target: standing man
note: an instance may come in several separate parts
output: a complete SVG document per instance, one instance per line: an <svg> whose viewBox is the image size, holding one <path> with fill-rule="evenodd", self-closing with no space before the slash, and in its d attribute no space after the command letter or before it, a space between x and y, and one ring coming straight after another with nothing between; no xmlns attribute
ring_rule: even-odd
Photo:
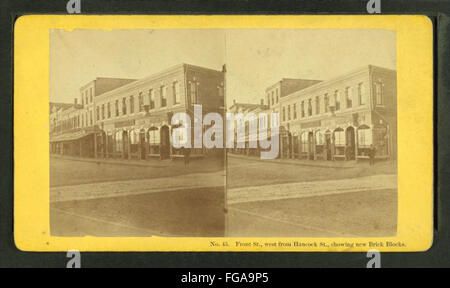
<svg viewBox="0 0 450 288"><path fill-rule="evenodd" d="M369 153L369 164L370 166L374 165L375 159L376 148L375 147L372 143L370 146Z"/></svg>
<svg viewBox="0 0 450 288"><path fill-rule="evenodd" d="M187 148L183 147L184 160L185 166L186 167L189 165L190 151L191 153L190 148Z"/></svg>

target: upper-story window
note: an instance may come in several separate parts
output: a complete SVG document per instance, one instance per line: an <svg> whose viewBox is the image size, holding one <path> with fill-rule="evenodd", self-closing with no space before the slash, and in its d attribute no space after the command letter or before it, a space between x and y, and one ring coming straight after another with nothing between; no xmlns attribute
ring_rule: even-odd
<svg viewBox="0 0 450 288"><path fill-rule="evenodd" d="M191 105L198 104L198 97L197 86L195 82L190 82L190 95Z"/></svg>
<svg viewBox="0 0 450 288"><path fill-rule="evenodd" d="M100 119L100 111L99 106L96 106L96 118L98 122Z"/></svg>
<svg viewBox="0 0 450 288"><path fill-rule="evenodd" d="M365 94L364 85L363 83L359 83L358 86L358 95L359 105L365 105L366 103L366 98Z"/></svg>
<svg viewBox="0 0 450 288"><path fill-rule="evenodd" d="M134 113L134 97L132 94L130 97L130 114Z"/></svg>
<svg viewBox="0 0 450 288"><path fill-rule="evenodd" d="M179 82L178 81L174 81L172 84L173 103L175 104L179 104L180 102L179 84Z"/></svg>
<svg viewBox="0 0 450 288"><path fill-rule="evenodd" d="M312 109L313 111L312 104L312 99L309 99L308 102L308 116L312 116Z"/></svg>
<svg viewBox="0 0 450 288"><path fill-rule="evenodd" d="M271 95L271 100L273 106L275 104L274 93L272 90Z"/></svg>
<svg viewBox="0 0 450 288"><path fill-rule="evenodd" d="M119 115L119 100L115 100L115 116L118 117Z"/></svg>
<svg viewBox="0 0 450 288"><path fill-rule="evenodd" d="M350 87L346 87L345 91L346 101L346 107L348 108L352 108L353 100L352 89Z"/></svg>
<svg viewBox="0 0 450 288"><path fill-rule="evenodd" d="M87 90L85 93L85 101L86 105L89 103L88 100Z"/></svg>
<svg viewBox="0 0 450 288"><path fill-rule="evenodd" d="M283 107L282 110L282 117L283 121L286 121L286 114L285 107Z"/></svg>
<svg viewBox="0 0 450 288"><path fill-rule="evenodd" d="M269 105L271 105L270 98L270 93L267 93L267 105L271 106Z"/></svg>
<svg viewBox="0 0 450 288"><path fill-rule="evenodd" d="M155 107L154 91L153 89L149 89L148 93L149 101L149 109L154 109Z"/></svg>
<svg viewBox="0 0 450 288"><path fill-rule="evenodd" d="M93 101L93 95L92 91L93 93L92 86L89 91L90 101L91 104Z"/></svg>
<svg viewBox="0 0 450 288"><path fill-rule="evenodd" d="M329 110L329 96L327 92L324 96L324 110L326 114Z"/></svg>
<svg viewBox="0 0 450 288"><path fill-rule="evenodd" d="M305 116L305 106L304 101L301 101L301 117L304 118Z"/></svg>
<svg viewBox="0 0 450 288"><path fill-rule="evenodd" d="M315 98L315 113L316 115L320 114L320 98L321 97L317 96Z"/></svg>
<svg viewBox="0 0 450 288"><path fill-rule="evenodd" d="M105 119L105 106L106 105L102 104L101 112L102 118L102 120Z"/></svg>
<svg viewBox="0 0 450 288"><path fill-rule="evenodd" d="M107 118L111 118L111 106L109 101L107 104Z"/></svg>
<svg viewBox="0 0 450 288"><path fill-rule="evenodd" d="M82 106L84 106L84 98L82 94L81 101Z"/></svg>
<svg viewBox="0 0 450 288"><path fill-rule="evenodd" d="M290 105L286 106L288 107L287 110L288 120L291 120L291 110Z"/></svg>
<svg viewBox="0 0 450 288"><path fill-rule="evenodd" d="M277 87L276 92L276 103L280 102L279 101L279 91Z"/></svg>
<svg viewBox="0 0 450 288"><path fill-rule="evenodd" d="M381 106L384 105L383 92L383 85L381 81L377 82L376 82L374 86L375 94L376 104L377 106Z"/></svg>
<svg viewBox="0 0 450 288"><path fill-rule="evenodd" d="M90 118L89 116L90 120L90 124L92 127L93 123L93 112L94 111L90 110Z"/></svg>
<svg viewBox="0 0 450 288"><path fill-rule="evenodd" d="M143 108L144 104L143 94L144 93L140 92L138 97L139 107L139 112L143 111L144 107Z"/></svg>
<svg viewBox="0 0 450 288"><path fill-rule="evenodd" d="M123 97L122 102L122 115L126 115L127 113L127 108L126 97Z"/></svg>
<svg viewBox="0 0 450 288"><path fill-rule="evenodd" d="M163 107L166 107L167 105L167 87L163 85L160 88L160 101L161 105L159 106Z"/></svg>
<svg viewBox="0 0 450 288"><path fill-rule="evenodd" d="M334 95L335 111L339 111L340 109L340 92L337 90L335 90Z"/></svg>
<svg viewBox="0 0 450 288"><path fill-rule="evenodd" d="M297 106L295 102L293 105L293 119L297 119Z"/></svg>

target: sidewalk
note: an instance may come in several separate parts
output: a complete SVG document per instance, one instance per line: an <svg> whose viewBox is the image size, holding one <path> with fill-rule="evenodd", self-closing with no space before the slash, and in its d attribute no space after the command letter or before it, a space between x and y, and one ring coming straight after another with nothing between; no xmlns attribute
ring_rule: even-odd
<svg viewBox="0 0 450 288"><path fill-rule="evenodd" d="M102 158L96 158L78 157L63 155L65 156L57 155L50 155L50 158L69 160L75 161L96 163L109 164L125 165L136 166L155 167L160 168L172 166L175 161L183 161L183 157L178 157L171 159L161 160L157 158L153 158L145 160L124 159ZM197 158L195 157L191 157L191 161ZM198 159L203 159L203 157L198 157Z"/></svg>
<svg viewBox="0 0 450 288"><path fill-rule="evenodd" d="M182 175L148 179L137 179L80 184L76 185L60 186L50 188L50 203L66 201L83 200L123 196L136 195L152 193L158 193L166 191L181 190L190 190L195 189L225 187L225 171L208 173L195 173Z"/></svg>
<svg viewBox="0 0 450 288"><path fill-rule="evenodd" d="M257 156L251 156L236 154L228 153L228 157L233 158L246 160L251 161L262 161L268 163L272 163L285 164L303 166L321 167L330 168L352 168L362 164L364 165L366 162L357 163L355 160L349 161L336 161L314 160L288 159L261 159Z"/></svg>

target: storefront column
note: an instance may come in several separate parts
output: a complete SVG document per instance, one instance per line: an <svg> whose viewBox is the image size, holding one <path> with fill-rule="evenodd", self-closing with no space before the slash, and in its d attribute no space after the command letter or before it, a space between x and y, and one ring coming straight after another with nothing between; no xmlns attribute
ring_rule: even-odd
<svg viewBox="0 0 450 288"><path fill-rule="evenodd" d="M105 159L109 158L108 157L108 151L109 153L108 148L109 148L108 143L108 135L105 131L105 137L104 154Z"/></svg>
<svg viewBox="0 0 450 288"><path fill-rule="evenodd" d="M131 158L131 134L129 131L127 134L127 152L128 160L132 159Z"/></svg>
<svg viewBox="0 0 450 288"><path fill-rule="evenodd" d="M97 158L97 134L95 133L93 134L94 138L94 158Z"/></svg>
<svg viewBox="0 0 450 288"><path fill-rule="evenodd" d="M317 160L316 145L316 133L318 133L313 131L313 142L312 140L313 146L313 159L316 160Z"/></svg>
<svg viewBox="0 0 450 288"><path fill-rule="evenodd" d="M358 129L356 128L354 128L355 133L354 137L355 135L355 142L354 155L354 159L355 159L357 163L358 161Z"/></svg>

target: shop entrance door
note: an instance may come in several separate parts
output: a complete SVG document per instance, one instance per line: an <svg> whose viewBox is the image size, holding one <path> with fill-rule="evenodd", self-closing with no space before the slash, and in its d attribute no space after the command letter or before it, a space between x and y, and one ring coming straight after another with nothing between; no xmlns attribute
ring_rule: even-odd
<svg viewBox="0 0 450 288"><path fill-rule="evenodd" d="M348 127L346 131L346 159L349 160L354 160L355 158L355 129L352 127Z"/></svg>
<svg viewBox="0 0 450 288"><path fill-rule="evenodd" d="M309 132L308 135L308 155L310 160L313 160L314 158L314 136L313 132Z"/></svg>
<svg viewBox="0 0 450 288"><path fill-rule="evenodd" d="M146 146L145 135L145 131L143 130L141 130L139 136L140 142L139 140L140 147L141 159L146 159Z"/></svg>
<svg viewBox="0 0 450 288"><path fill-rule="evenodd" d="M331 135L330 133L326 133L325 136L325 147L326 159L324 160L331 160Z"/></svg>
<svg viewBox="0 0 450 288"><path fill-rule="evenodd" d="M169 127L167 126L163 126L162 128L161 126L160 137L161 145L160 150L160 155L161 159L166 159L170 158L170 138Z"/></svg>

